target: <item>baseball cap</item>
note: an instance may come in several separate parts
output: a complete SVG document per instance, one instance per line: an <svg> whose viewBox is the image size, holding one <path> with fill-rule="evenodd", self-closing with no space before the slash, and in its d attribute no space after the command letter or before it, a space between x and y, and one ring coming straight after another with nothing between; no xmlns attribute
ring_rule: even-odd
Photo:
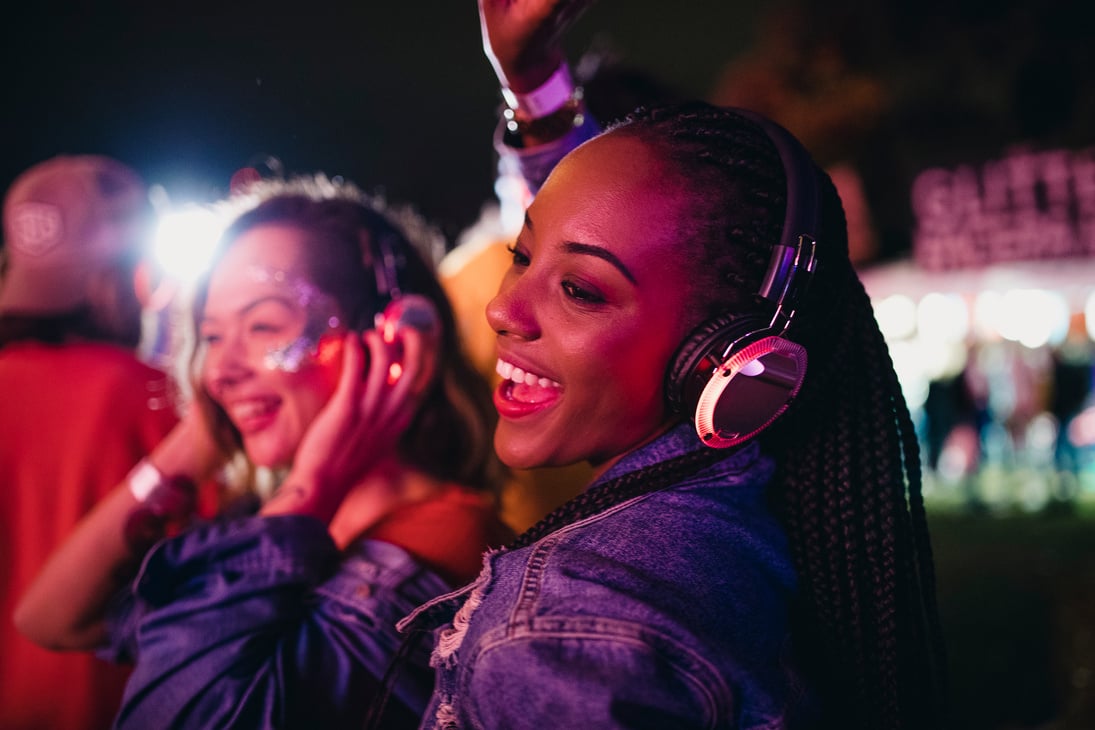
<svg viewBox="0 0 1095 730"><path fill-rule="evenodd" d="M89 286L93 273L120 264L124 258L138 254L144 244L149 208L145 185L137 173L119 161L99 155L63 155L46 160L26 170L11 185L3 202L4 272L0 282L0 313L43 315L67 312L87 303Z"/></svg>

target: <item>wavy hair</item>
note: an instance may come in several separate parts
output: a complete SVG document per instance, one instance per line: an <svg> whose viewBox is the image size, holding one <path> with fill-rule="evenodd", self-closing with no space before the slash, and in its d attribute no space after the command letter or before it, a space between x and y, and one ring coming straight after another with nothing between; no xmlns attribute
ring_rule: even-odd
<svg viewBox="0 0 1095 730"><path fill-rule="evenodd" d="M261 225L284 225L303 231L309 250L305 275L318 289L332 297L347 323L371 323L387 302L378 286L374 263L377 241L382 238L398 260L397 275L402 292L423 295L433 302L441 319L437 374L423 396L417 412L399 444L399 455L405 462L438 479L451 481L497 494L507 472L494 453L492 443L495 414L487 385L471 364L459 341L452 310L435 274L436 260L444 247L442 237L411 210L392 207L352 185L318 176L282 181L265 181L249 187L235 204L244 209L226 230L218 243L216 257L222 256L242 234ZM224 455L236 463L245 462L240 435L221 408L202 389L199 376L200 348L194 348L190 363L190 379L195 399L211 425ZM192 308L195 331L203 309L209 283L207 274L195 288ZM253 486L254 468L248 468L249 482Z"/></svg>

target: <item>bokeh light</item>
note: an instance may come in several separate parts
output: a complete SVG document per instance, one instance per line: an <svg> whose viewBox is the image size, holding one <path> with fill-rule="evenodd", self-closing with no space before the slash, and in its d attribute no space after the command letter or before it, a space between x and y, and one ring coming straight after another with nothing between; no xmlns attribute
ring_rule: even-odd
<svg viewBox="0 0 1095 730"><path fill-rule="evenodd" d="M187 205L160 214L153 244L153 257L165 275L184 284L192 283L206 270L217 242L225 226L224 218L209 207L197 205Z"/></svg>

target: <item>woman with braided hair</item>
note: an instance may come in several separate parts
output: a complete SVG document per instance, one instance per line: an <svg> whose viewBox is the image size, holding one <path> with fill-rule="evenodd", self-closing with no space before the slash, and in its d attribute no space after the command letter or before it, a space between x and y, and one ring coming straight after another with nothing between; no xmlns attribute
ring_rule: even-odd
<svg viewBox="0 0 1095 730"><path fill-rule="evenodd" d="M517 469L589 461L596 477L586 491L551 514L506 549L489 554L478 580L461 591L428 603L404 622L404 630L439 629L432 662L439 675L424 727L760 727L933 728L943 725L942 654L914 428L869 301L849 261L844 216L835 188L788 133L758 115L697 102L641 111L565 156L538 193L512 248L513 263L486 312L499 344L496 448L503 461Z"/></svg>
<svg viewBox="0 0 1095 730"><path fill-rule="evenodd" d="M507 93L506 142L535 193L512 249L512 263L486 313L498 341L495 450L507 465L520 469L588 462L593 483L505 548L489 553L475 582L421 606L399 625L409 639L433 632L436 683L423 728L938 728L945 724L944 662L914 428L869 299L849 260L845 217L833 183L789 133L755 113L694 102L642 109L567 154L553 169L549 160L583 131L581 97L557 104L568 78L557 38L583 2L479 0L485 49Z"/></svg>

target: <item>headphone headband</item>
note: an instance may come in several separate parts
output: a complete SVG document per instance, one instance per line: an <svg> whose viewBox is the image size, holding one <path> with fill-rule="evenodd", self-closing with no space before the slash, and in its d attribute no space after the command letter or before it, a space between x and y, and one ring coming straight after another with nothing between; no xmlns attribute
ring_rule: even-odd
<svg viewBox="0 0 1095 730"><path fill-rule="evenodd" d="M806 351L801 345L783 337L803 299L816 268L816 234L820 227L820 193L815 163L800 143L785 128L750 110L730 108L732 112L756 124L772 142L778 152L786 177L786 208L779 241L773 247L769 264L757 294L775 305L771 317L754 314L727 314L701 323L680 348L667 374L667 396L671 405L691 414L699 437L710 447L723 448L738 444L755 436L784 412L798 392L805 377Z"/></svg>
<svg viewBox="0 0 1095 730"><path fill-rule="evenodd" d="M776 303L776 312L772 321L772 328L779 330L774 334L782 334L790 324L798 304L804 295L816 266L816 233L820 228L820 192L817 182L815 163L801 143L784 128L773 121L750 110L735 108L731 110L757 124L766 134L776 148L781 160L786 180L786 204L780 242L774 246L769 266L758 293L762 297Z"/></svg>
<svg viewBox="0 0 1095 730"><path fill-rule="evenodd" d="M407 256L396 241L397 234L391 228L391 224L376 213L370 213L383 220L383 224L362 237L362 244L367 247L367 251L362 251L365 267L372 270L375 278L378 301L376 311L373 316L372 327L388 326L397 329L402 326L411 326L421 331L436 335L440 330L440 317L434 304L424 295L404 290L400 273L407 268Z"/></svg>

